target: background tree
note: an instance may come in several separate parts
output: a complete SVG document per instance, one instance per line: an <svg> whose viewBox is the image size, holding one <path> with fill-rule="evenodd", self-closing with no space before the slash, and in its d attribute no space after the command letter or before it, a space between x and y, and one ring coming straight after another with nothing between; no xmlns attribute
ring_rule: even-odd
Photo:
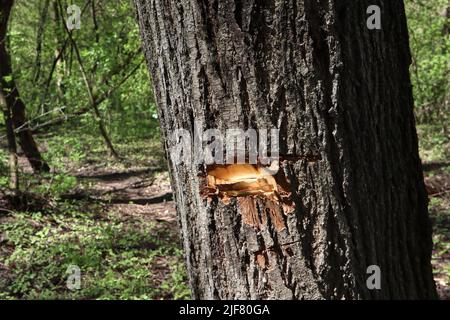
<svg viewBox="0 0 450 320"><path fill-rule="evenodd" d="M419 123L430 125L436 124L448 135L449 84L448 69L448 63L450 56L449 17L450 8L447 0L426 1L414 0L408 0L405 3L409 19L408 23L410 38L412 59L411 70L411 77L416 109L416 115Z"/></svg>
<svg viewBox="0 0 450 320"><path fill-rule="evenodd" d="M140 40L134 17L130 12L130 3L118 0L89 0L77 2L81 11L80 29L73 29L69 38L65 26L68 16L66 10L70 2L59 0L51 0L45 20L41 14L45 7L45 1L22 1L18 0L14 8L11 19L10 46L14 56L12 61L15 78L20 88L30 114L30 125L34 131L44 132L56 129L68 120L71 125L81 126L88 131L99 131L98 118L104 119L104 128L113 142L136 134L147 135L143 128L156 121L155 107L147 108L153 105L151 89L145 84L149 81L140 46ZM93 112L92 101L89 92L93 93L100 117ZM87 90L79 60L81 61L91 90ZM79 50L80 59L78 59L75 47ZM42 23L46 24L41 35ZM158 130L151 130L151 134L155 134ZM41 61L39 68L35 61ZM102 135L96 135L100 140ZM40 46L35 44L41 42Z"/></svg>
<svg viewBox="0 0 450 320"><path fill-rule="evenodd" d="M182 127L194 135L193 122L198 119L207 128L263 129L279 126L282 157L289 155L298 160L286 163L282 171L290 181L291 199L297 208L289 214L281 206L259 197L233 197L229 203L213 196L206 200L200 193L204 183L199 176L207 175L206 168L187 162L176 165L169 163L193 298L218 299L274 298L279 299L436 298L430 263L432 245L427 210L427 202L418 150L414 119L412 94L408 71L410 56L404 7L402 1L361 1L349 3L344 1L197 1L184 2L135 0L146 55L153 80L166 152L178 142L170 138L173 131ZM382 14L382 30L366 29L366 9L373 4L380 5ZM369 290L366 285L367 267L377 264L381 270L381 290ZM304 159L307 154L320 154L322 160L310 163Z"/></svg>
<svg viewBox="0 0 450 320"><path fill-rule="evenodd" d="M19 143L28 160L35 171L49 171L49 167L43 159L29 127L27 121L25 113L25 105L20 96L19 91L12 73L11 60L7 50L7 41L8 23L14 0L2 0L0 3L0 79L1 83L0 87L2 96L0 99L3 100L6 108L5 118L8 119L8 113L13 122L14 128L18 130ZM9 145L12 142L10 136ZM15 149L14 147L10 147L10 149Z"/></svg>

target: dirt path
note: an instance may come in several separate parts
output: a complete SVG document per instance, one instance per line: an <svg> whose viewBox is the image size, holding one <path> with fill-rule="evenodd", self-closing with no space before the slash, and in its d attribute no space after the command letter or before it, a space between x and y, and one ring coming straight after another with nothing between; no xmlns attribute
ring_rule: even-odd
<svg viewBox="0 0 450 320"><path fill-rule="evenodd" d="M82 182L89 182L91 185L84 193L88 194L96 200L105 203L110 210L125 215L138 215L143 216L147 219L157 221L165 221L175 224L176 220L176 215L175 206L172 197L172 193L167 172L161 172L155 173L156 168L135 168L124 171L116 171L113 169L102 169L83 168L72 174Z"/></svg>

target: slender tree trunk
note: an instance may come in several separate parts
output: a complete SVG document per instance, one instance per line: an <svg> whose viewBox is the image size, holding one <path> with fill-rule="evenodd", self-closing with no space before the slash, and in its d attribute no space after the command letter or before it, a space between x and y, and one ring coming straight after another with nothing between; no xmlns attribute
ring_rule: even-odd
<svg viewBox="0 0 450 320"><path fill-rule="evenodd" d="M95 36L95 44L98 48L100 40L99 27L97 17L97 13L96 4L95 0L91 0L91 8L92 18L93 28L93 32ZM98 66L98 61L95 61L95 62L91 70L91 72L92 74L96 74Z"/></svg>
<svg viewBox="0 0 450 320"><path fill-rule="evenodd" d="M119 160L120 157L113 145L108 133L101 113L98 107L99 105L98 99L94 93L94 87L92 84L91 78L88 75L85 68L77 45L72 36L72 33L68 29L66 25L64 24L65 31L74 49L75 53L80 69L86 87L93 112L95 120L98 125L100 133L108 149L110 154L114 159ZM60 1L59 4L60 10L62 13L63 9Z"/></svg>
<svg viewBox="0 0 450 320"><path fill-rule="evenodd" d="M14 127L11 112L7 104L6 99L1 88L1 82L0 84L0 106L3 112L3 115L6 127L6 133L8 145L9 157L10 183L10 188L15 192L17 192L19 188L18 163L17 154L17 148L15 136L14 131Z"/></svg>
<svg viewBox="0 0 450 320"><path fill-rule="evenodd" d="M42 48L44 39L45 29L49 8L50 0L45 0L43 4L41 3L39 7L40 15L40 19L37 32L36 39L36 54L34 66L35 70L34 75L34 79L33 81L35 86L40 86L40 81L42 69ZM46 104L42 102L40 110L41 114L42 115L48 112ZM41 9L41 4L43 5Z"/></svg>
<svg viewBox="0 0 450 320"><path fill-rule="evenodd" d="M56 83L56 87L57 91L62 99L65 99L65 88L63 82L63 77L67 74L66 67L66 54L65 52L68 42L69 41L64 39L65 31L62 27L61 20L64 16L59 12L59 8L57 0L52 1L54 16L55 47L55 55Z"/></svg>
<svg viewBox="0 0 450 320"><path fill-rule="evenodd" d="M431 232L414 120L412 95L408 69L410 57L403 1L282 0L277 1L225 0L197 0L189 1L135 0L143 41L157 99L164 143L167 153L193 298L201 299L428 299L437 297L430 262L432 245ZM172 151L179 141L172 133L182 128L195 137L195 120L202 123L201 130L238 128L259 130L276 127L280 130L280 156L284 161L279 173L274 178L277 190L285 189L291 205L268 199L255 183L240 184L247 192L237 191L237 185L214 185L220 190L206 195L202 192L210 186L203 177L217 181L219 169L187 161L175 163ZM382 30L370 30L366 27L367 7L378 3L382 14ZM367 284L372 264L381 270L381 289L375 289Z"/></svg>
<svg viewBox="0 0 450 320"><path fill-rule="evenodd" d="M49 171L49 167L42 158L36 143L28 126L25 113L25 106L21 98L16 84L12 75L11 60L6 48L6 44L8 21L14 1L12 0L0 0L0 72L1 90L13 120L14 128L17 130L19 143L24 153L35 171Z"/></svg>
<svg viewBox="0 0 450 320"><path fill-rule="evenodd" d="M40 79L41 74L42 62L42 45L44 40L44 36L45 28L47 20L47 16L49 9L50 0L45 0L41 9L40 7L40 19L37 32L36 39L36 55L35 62L34 66L35 66L34 82L37 86Z"/></svg>

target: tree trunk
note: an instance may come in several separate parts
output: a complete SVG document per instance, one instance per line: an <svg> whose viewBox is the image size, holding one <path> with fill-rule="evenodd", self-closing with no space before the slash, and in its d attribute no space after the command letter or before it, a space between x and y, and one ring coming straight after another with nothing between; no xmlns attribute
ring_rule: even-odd
<svg viewBox="0 0 450 320"><path fill-rule="evenodd" d="M33 82L37 85L39 85L40 75L41 77L42 61L42 44L43 46L45 28L46 24L47 16L49 10L50 0L45 0L43 4L43 8L39 7L40 15L40 19L37 32L36 39L36 54L34 66L35 70L34 76L34 80Z"/></svg>
<svg viewBox="0 0 450 320"><path fill-rule="evenodd" d="M17 152L17 146L14 131L14 127L12 118L11 111L7 105L5 96L3 95L3 91L0 84L0 106L2 110L5 123L7 140L8 143L9 159L10 183L9 184L11 189L16 193L19 189L18 161Z"/></svg>
<svg viewBox="0 0 450 320"><path fill-rule="evenodd" d="M153 80L165 148L167 153L193 298L200 299L412 299L437 297L430 262L432 245L431 232L414 120L412 95L408 69L410 58L406 20L402 1L281 0L277 1L225 0L164 1L158 0L135 0L144 48ZM230 128L263 130L275 127L279 129L280 172L269 179L259 179L255 182L241 181L239 185L214 185L216 189L209 193L211 179L217 183L220 170L233 171L231 164L210 166L194 161L175 162L174 154L180 138L172 133L181 128L195 137L195 121L201 123L201 130L216 128L223 132ZM382 14L382 30L370 30L366 27L367 7L378 3ZM371 265L379 266L381 273L381 289L374 289L367 285ZM287 192L276 200L266 190L282 190ZM257 172L263 171L260 165L253 165ZM195 148L194 158L200 153Z"/></svg>
<svg viewBox="0 0 450 320"><path fill-rule="evenodd" d="M0 77L2 94L10 111L13 121L14 126L18 133L19 143L24 153L35 171L49 171L49 167L42 158L28 125L25 114L25 106L20 97L17 86L12 75L11 60L6 47L7 32L9 16L14 2L13 0L0 0Z"/></svg>

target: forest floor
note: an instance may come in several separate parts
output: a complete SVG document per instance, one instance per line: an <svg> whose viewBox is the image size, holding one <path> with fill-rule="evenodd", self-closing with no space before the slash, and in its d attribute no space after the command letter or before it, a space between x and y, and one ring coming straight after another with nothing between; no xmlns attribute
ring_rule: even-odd
<svg viewBox="0 0 450 320"><path fill-rule="evenodd" d="M178 233L175 210L168 176L159 144L145 139L138 141L124 141L116 145L125 160L115 161L108 157L101 141L95 141L91 136L79 133L70 135L40 136L41 143L48 152L47 159L55 170L50 174L37 177L33 175L25 159L21 158L22 177L21 184L26 191L22 203L16 203L14 211L7 199L0 196L0 299L184 299L190 297ZM450 164L445 162L448 157L448 141L442 139L435 141L423 138L421 142L421 156L424 160L425 179L430 198L430 215L432 220L434 248L432 261L435 280L441 298L450 300ZM74 271L73 267L80 269L80 287L69 289ZM428 128L424 128L418 133L426 136Z"/></svg>
<svg viewBox="0 0 450 320"><path fill-rule="evenodd" d="M432 264L434 277L439 295L441 299L450 300L450 160L450 141L448 135L442 132L441 128L437 126L418 126L420 156L422 160L424 173L424 178L429 198L429 213L432 225L433 233L433 241Z"/></svg>
<svg viewBox="0 0 450 320"><path fill-rule="evenodd" d="M440 163L426 163L424 167L427 168L427 165L435 165L435 169L425 171L425 181L429 197L429 212L432 224L433 232L433 242L434 244L432 256L432 261L434 277L439 295L441 299L450 300L450 174L448 171L449 164L447 164L447 170L442 167Z"/></svg>
<svg viewBox="0 0 450 320"><path fill-rule="evenodd" d="M39 177L33 174L25 158L20 158L22 188L26 190L23 201L15 204L15 209L0 193L0 299L184 299L190 296L178 233L175 210L167 172L164 167L159 145L147 140L117 145L124 160L114 161L107 154L101 143L86 135L79 138L52 136L40 137L45 150L53 150L48 158L55 172ZM74 266L80 270L80 287L70 288Z"/></svg>

